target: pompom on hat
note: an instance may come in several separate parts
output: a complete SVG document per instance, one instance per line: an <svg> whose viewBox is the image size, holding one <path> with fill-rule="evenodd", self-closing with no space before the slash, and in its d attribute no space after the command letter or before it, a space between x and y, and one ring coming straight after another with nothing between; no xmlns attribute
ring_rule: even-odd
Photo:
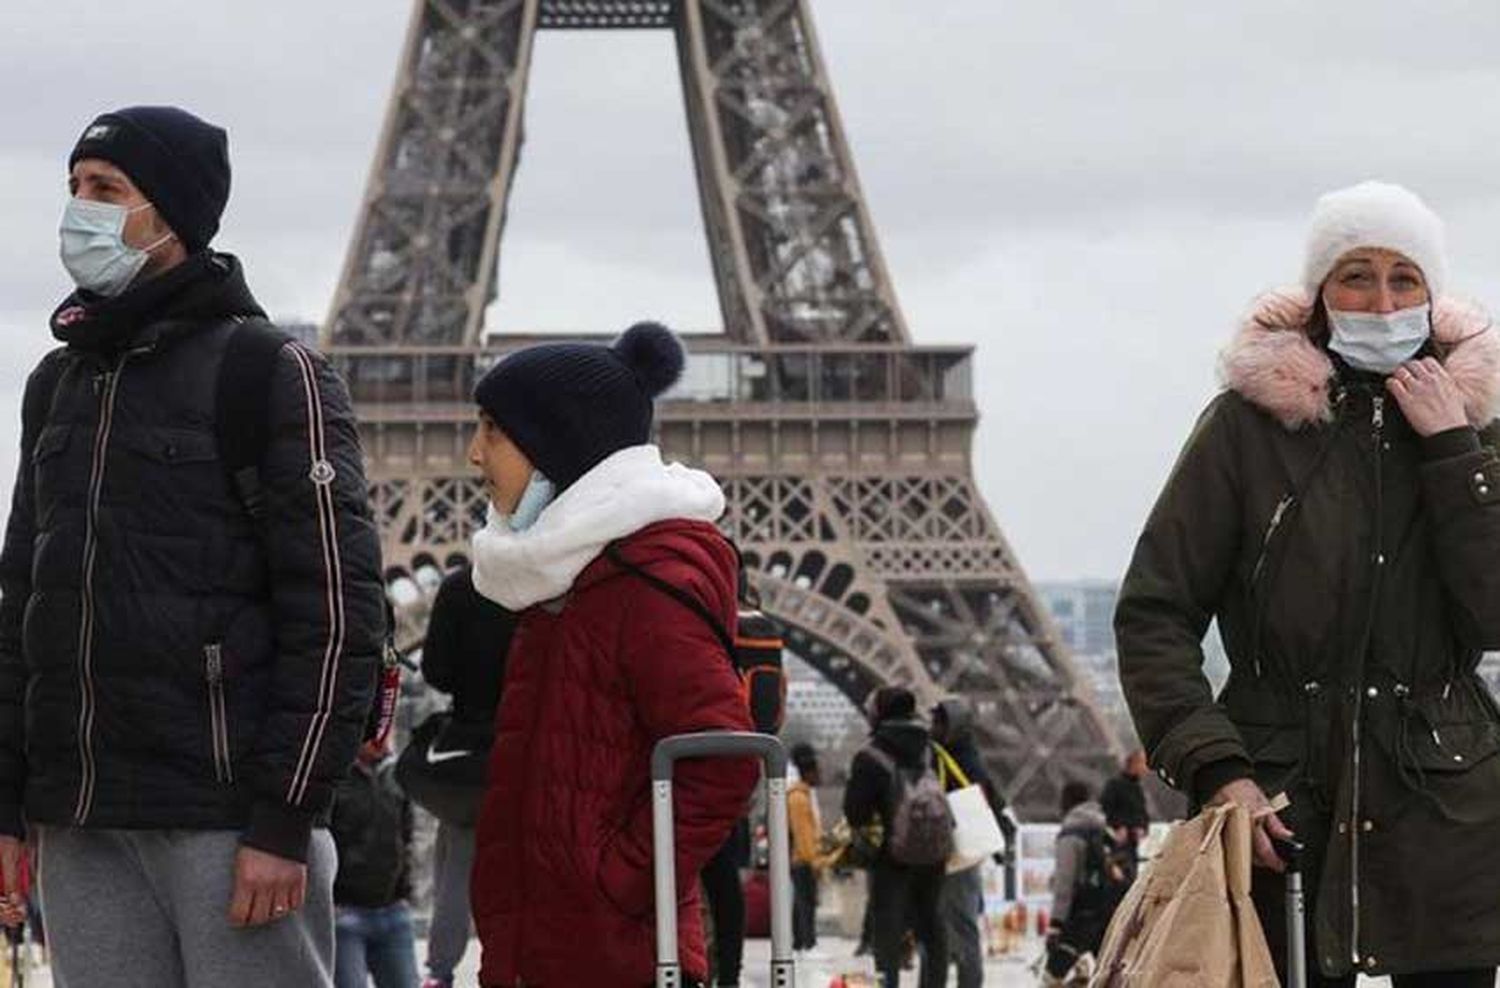
<svg viewBox="0 0 1500 988"><path fill-rule="evenodd" d="M510 354L488 371L475 387L475 401L543 475L563 491L609 456L621 450L649 442L655 399L679 380L685 365L685 354L679 339L661 324L646 322L632 326L611 346L580 343L541 344Z"/></svg>
<svg viewBox="0 0 1500 988"><path fill-rule="evenodd" d="M1323 195L1314 208L1308 232L1302 284L1310 296L1316 299L1325 281L1339 260L1351 251L1361 248L1380 248L1396 251L1413 261L1424 273L1430 293L1436 298L1445 293L1448 273L1445 230L1442 220L1416 195L1400 185L1377 181L1368 181Z"/></svg>

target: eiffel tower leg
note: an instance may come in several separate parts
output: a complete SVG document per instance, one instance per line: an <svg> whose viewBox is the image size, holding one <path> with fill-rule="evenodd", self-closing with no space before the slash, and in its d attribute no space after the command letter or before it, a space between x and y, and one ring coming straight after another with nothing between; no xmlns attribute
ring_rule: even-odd
<svg viewBox="0 0 1500 988"><path fill-rule="evenodd" d="M886 271L817 40L809 0L682 0L679 42L691 135L727 333L742 342L905 341L909 336Z"/></svg>
<svg viewBox="0 0 1500 988"><path fill-rule="evenodd" d="M506 202L519 157L526 81L537 29L674 28L703 208L725 323L723 337L691 340L688 379L659 409L659 434L667 455L702 466L723 480L731 506L722 526L740 542L770 612L789 625L791 644L857 702L879 684L907 684L926 704L955 692L977 703L981 749L1012 800L1025 816L1052 817L1065 775L1101 781L1119 747L973 483L970 452L978 418L972 395L971 349L913 345L879 247L814 29L809 0L417 0L363 209L323 339L356 400L394 596L399 597L407 641L419 635L434 575L466 557L469 532L483 520L484 495L465 462L474 375L516 343L482 346L483 314L493 297Z"/></svg>
<svg viewBox="0 0 1500 988"><path fill-rule="evenodd" d="M324 337L324 346L458 344L478 342L485 310L494 295L498 250L507 200L522 140L522 112L540 0L417 0L360 216Z"/></svg>

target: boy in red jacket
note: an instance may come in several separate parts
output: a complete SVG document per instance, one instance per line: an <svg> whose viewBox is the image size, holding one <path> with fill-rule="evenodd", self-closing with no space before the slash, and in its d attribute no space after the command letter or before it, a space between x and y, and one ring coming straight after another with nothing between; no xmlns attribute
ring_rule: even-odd
<svg viewBox="0 0 1500 988"><path fill-rule="evenodd" d="M681 345L665 327L641 323L613 345L548 344L513 353L488 372L476 388L480 425L469 454L489 485L491 517L473 541L474 585L481 594L522 615L509 656L478 839L472 899L483 950L483 986L645 988L655 972L649 759L656 741L681 732L752 729L732 659L705 618L605 557L613 544L625 561L692 594L729 629L736 619L737 557L714 524L726 506L720 488L708 474L664 461L649 440L654 398L678 380L685 360ZM750 761L681 763L675 779L677 904L683 967L690 981L707 977L696 877L744 812L758 773Z"/></svg>

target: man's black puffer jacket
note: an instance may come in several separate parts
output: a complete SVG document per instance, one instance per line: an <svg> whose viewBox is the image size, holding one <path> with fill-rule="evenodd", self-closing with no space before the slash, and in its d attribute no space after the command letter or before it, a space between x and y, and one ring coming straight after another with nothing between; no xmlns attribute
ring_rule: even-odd
<svg viewBox="0 0 1500 988"><path fill-rule="evenodd" d="M19 834L29 824L141 829L241 829L244 843L288 858L303 859L311 826L326 819L333 788L354 760L372 691L384 625L378 537L370 512L354 418L346 389L321 356L294 342L281 349L269 388L269 444L260 467L267 511L258 534L218 459L214 409L220 362L237 318L262 318L233 257L203 254L113 300L73 296L53 316L53 332L68 345L44 357L57 381L49 397L40 367L28 383L22 455L0 561L0 833Z"/></svg>

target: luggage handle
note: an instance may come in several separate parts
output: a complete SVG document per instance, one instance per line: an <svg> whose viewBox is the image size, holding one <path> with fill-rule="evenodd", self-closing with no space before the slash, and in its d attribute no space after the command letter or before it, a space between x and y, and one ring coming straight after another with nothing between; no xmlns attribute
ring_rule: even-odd
<svg viewBox="0 0 1500 988"><path fill-rule="evenodd" d="M1272 838L1273 849L1285 865L1287 942L1287 976L1288 988L1307 988L1306 952L1305 903L1302 866L1305 845L1293 840Z"/></svg>
<svg viewBox="0 0 1500 988"><path fill-rule="evenodd" d="M676 762L690 758L757 757L763 764L766 772L770 853L769 870L771 909L771 988L795 988L791 912L790 834L786 803L788 756L782 743L772 735L744 732L704 732L667 737L656 745L651 759L657 963L656 988L680 988L681 978L677 922L677 895L672 774Z"/></svg>

